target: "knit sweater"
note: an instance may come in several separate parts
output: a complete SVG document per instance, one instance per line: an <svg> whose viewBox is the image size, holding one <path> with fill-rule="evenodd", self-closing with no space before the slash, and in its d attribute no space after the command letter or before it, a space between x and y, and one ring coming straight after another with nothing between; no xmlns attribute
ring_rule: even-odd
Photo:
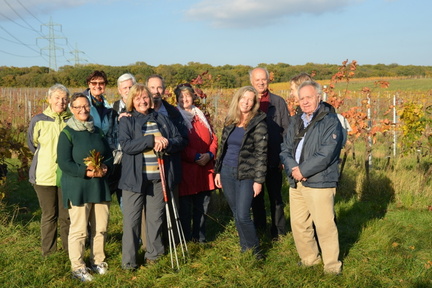
<svg viewBox="0 0 432 288"><path fill-rule="evenodd" d="M82 205L85 203L100 203L106 201L111 201L110 191L105 177L100 177L90 178L86 176L86 171L87 167L84 163L83 159L89 156L91 150L95 150L101 153L103 157L103 163L108 166L108 173L112 167L113 159L111 151L106 139L102 137L99 128L95 127L95 131L91 133L88 131L76 131L67 126L63 129L67 129L70 135L70 140L63 130L60 134L57 151L58 157L58 164L62 172L61 184L63 196L63 201L64 207L69 208L69 200L75 206Z"/></svg>

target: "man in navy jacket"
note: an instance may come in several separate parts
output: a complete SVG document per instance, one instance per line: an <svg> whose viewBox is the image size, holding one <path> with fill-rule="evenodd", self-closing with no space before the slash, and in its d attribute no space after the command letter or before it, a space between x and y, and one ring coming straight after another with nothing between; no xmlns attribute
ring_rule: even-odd
<svg viewBox="0 0 432 288"><path fill-rule="evenodd" d="M292 232L296 247L300 257L302 266L313 266L321 263L321 258L324 265L324 272L331 274L341 274L342 262L338 260L339 252L338 230L335 221L334 198L339 177L338 163L343 140L342 127L337 115L331 112L329 105L324 105L320 100L322 92L320 85L313 81L306 81L299 86L298 98L302 112L292 118L281 148L280 157L285 169L291 187L289 192L290 216Z"/></svg>

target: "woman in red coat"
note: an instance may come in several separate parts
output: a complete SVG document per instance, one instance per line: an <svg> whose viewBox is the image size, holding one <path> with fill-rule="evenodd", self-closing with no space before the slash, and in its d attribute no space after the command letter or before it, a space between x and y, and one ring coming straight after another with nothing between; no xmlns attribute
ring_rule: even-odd
<svg viewBox="0 0 432 288"><path fill-rule="evenodd" d="M178 104L178 108L184 119L185 124L188 129L189 145L182 151L182 180L179 186L179 201L180 205L179 212L181 223L185 234L186 240L203 243L206 241L205 232L205 216L207 212L212 190L215 190L214 179L214 158L217 153L217 146L218 140L211 126L202 111L194 105L195 94L190 84L181 84L176 87L175 92Z"/></svg>

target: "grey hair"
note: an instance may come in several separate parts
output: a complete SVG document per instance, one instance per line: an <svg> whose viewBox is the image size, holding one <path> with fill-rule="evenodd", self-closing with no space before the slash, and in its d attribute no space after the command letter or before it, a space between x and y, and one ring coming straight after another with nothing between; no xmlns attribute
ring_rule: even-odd
<svg viewBox="0 0 432 288"><path fill-rule="evenodd" d="M298 88L299 97L300 95L300 89L306 86L312 86L315 90L317 94L321 96L322 94L322 88L320 84L312 80L307 80L309 81L304 81L303 84L302 82Z"/></svg>
<svg viewBox="0 0 432 288"><path fill-rule="evenodd" d="M260 69L264 70L266 74L266 78L269 79L270 79L270 75L267 69L263 67L257 67L249 71L250 82L251 80L252 82L252 75L253 71L257 70L255 69Z"/></svg>
<svg viewBox="0 0 432 288"><path fill-rule="evenodd" d="M50 98L53 93L57 91L61 91L65 93L66 93L66 95L69 99L70 94L69 90L63 85L58 83L50 87L48 91L48 97Z"/></svg>
<svg viewBox="0 0 432 288"><path fill-rule="evenodd" d="M120 86L121 83L128 80L132 80L133 83L131 84L136 84L136 80L134 76L132 74L128 73L126 73L122 74L118 79L117 82L117 86Z"/></svg>

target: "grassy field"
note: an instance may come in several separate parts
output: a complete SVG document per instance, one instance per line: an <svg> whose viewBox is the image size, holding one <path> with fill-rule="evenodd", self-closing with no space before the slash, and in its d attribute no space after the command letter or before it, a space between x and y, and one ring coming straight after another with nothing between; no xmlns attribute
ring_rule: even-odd
<svg viewBox="0 0 432 288"><path fill-rule="evenodd" d="M389 88L377 88L376 91L378 92L393 91L391 92L400 91L421 91L426 92L432 90L432 78L414 78L410 77L405 78L397 77L383 77L381 78L376 77L372 78L357 78L351 79L348 85L348 89L352 91L360 91L364 87L373 88L376 81L385 81L389 82ZM289 83L276 83L269 86L275 90L289 90ZM343 90L347 88L347 82L340 82L336 84L336 90ZM317 81L322 85L329 85L330 81L326 80Z"/></svg>
<svg viewBox="0 0 432 288"><path fill-rule="evenodd" d="M389 162L377 159L369 177L365 176L362 157L349 155L336 199L336 209L341 251L340 257L344 264L343 274L339 276L324 275L321 266L305 269L297 265L299 260L290 232L278 242L272 242L268 235L261 235L261 245L267 259L258 261L250 254L240 254L238 239L231 215L224 198L220 191L213 194L207 225L209 242L205 244L188 243L189 257L187 263L182 263L179 271L172 271L169 256L165 255L160 262L150 267L142 266L135 272L126 272L121 269L121 254L122 216L115 199L111 206L111 215L106 250L109 273L103 276L97 275L92 283L88 283L87 287L357 287L432 287L432 238L430 234L432 219L432 194L431 179L424 179L425 169L431 165L430 160L425 159L418 165L412 160L407 158L393 159ZM63 251L43 259L40 253L40 211L35 193L26 181L18 181L12 172L8 178L8 196L0 204L0 287L75 287L80 283L71 277L68 257ZM283 194L287 200L288 188L284 185ZM289 202L284 210L289 219ZM143 263L143 254L141 250L139 262Z"/></svg>

